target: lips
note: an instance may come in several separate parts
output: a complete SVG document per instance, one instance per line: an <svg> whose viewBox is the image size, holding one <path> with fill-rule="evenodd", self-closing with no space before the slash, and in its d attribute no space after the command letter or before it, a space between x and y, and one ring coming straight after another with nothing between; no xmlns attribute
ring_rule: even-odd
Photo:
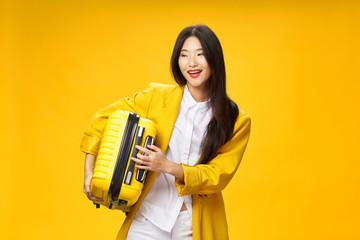
<svg viewBox="0 0 360 240"><path fill-rule="evenodd" d="M187 71L189 75L193 78L195 78L199 76L201 74L202 70L200 69L195 69Z"/></svg>

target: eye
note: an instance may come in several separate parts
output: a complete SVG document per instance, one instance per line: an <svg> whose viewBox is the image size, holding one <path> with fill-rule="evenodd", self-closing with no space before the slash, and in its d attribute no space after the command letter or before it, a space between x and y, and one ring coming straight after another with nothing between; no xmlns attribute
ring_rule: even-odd
<svg viewBox="0 0 360 240"><path fill-rule="evenodd" d="M187 57L187 55L185 54L180 54L180 57Z"/></svg>
<svg viewBox="0 0 360 240"><path fill-rule="evenodd" d="M204 56L206 54L202 53L198 53L198 56Z"/></svg>

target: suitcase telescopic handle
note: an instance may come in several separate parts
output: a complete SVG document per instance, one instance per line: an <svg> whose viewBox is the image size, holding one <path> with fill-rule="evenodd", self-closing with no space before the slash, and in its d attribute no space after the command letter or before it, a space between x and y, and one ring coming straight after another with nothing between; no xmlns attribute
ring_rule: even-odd
<svg viewBox="0 0 360 240"><path fill-rule="evenodd" d="M143 137L144 130L145 128L141 126L138 126L137 133L131 157L132 157L136 158L138 151L138 150L135 146L141 144ZM128 185L131 183L132 178L134 171L135 166L135 162L132 160L130 160L129 166L126 174L124 183Z"/></svg>
<svg viewBox="0 0 360 240"><path fill-rule="evenodd" d="M144 181L145 174L145 170L143 169L139 169L137 170L136 179L137 181L142 182ZM144 148L150 149L146 146L151 145L154 143L154 138L150 136L147 136L145 141ZM144 152L142 152L142 155L146 155L146 153Z"/></svg>

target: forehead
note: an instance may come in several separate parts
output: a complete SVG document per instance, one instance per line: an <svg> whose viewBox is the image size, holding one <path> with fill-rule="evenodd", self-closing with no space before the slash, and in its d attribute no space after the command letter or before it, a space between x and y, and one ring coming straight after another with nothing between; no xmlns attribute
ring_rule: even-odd
<svg viewBox="0 0 360 240"><path fill-rule="evenodd" d="M187 38L184 42L183 47L182 45L182 50L201 50L202 48L201 44L198 38L194 36L191 36Z"/></svg>

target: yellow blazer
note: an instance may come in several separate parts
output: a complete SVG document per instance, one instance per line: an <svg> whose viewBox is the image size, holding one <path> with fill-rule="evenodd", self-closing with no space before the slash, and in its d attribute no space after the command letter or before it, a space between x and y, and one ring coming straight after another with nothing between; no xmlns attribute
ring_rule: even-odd
<svg viewBox="0 0 360 240"><path fill-rule="evenodd" d="M182 164L184 175L184 183L177 178L175 182L179 196L188 195L192 195L193 213L193 240L229 239L223 199L221 191L226 187L236 171L240 163L248 141L250 130L250 118L247 114L240 110L239 115L236 121L232 138L219 149L219 154L213 159L206 164L200 164L193 166ZM156 144L165 154L177 116L182 97L183 87L153 83L151 83L147 89L136 94L131 98L123 98L96 113L92 120L88 129L85 133L81 145L81 151L97 155L100 140L109 115L116 110L122 110L133 111L141 116L152 120L156 124L157 132ZM125 239L129 228L135 214L154 181L158 172L148 172L142 193L137 203L132 207L123 224L116 239L121 240Z"/></svg>

